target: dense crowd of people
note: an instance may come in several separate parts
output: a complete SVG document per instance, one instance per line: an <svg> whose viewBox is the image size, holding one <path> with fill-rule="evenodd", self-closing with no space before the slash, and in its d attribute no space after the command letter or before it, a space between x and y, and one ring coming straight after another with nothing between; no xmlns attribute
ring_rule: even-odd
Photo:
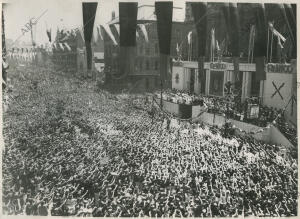
<svg viewBox="0 0 300 219"><path fill-rule="evenodd" d="M180 122L175 119L169 121L158 113L152 113L132 107L128 102L127 96L114 96L102 91L98 95L81 91L77 93L62 91L73 100L64 108L63 101L56 103L54 112L47 112L44 117L40 115L40 126L27 125L25 134L14 141L12 137L6 139L6 146L3 156L3 214L70 216L140 217L144 216L155 217L205 217L249 215L262 216L297 216L297 160L283 155L277 146L259 142L249 137L234 137L224 138L218 128L186 122ZM83 113L99 116L92 119L80 119ZM150 98L145 104L144 109L153 110ZM85 109L73 112L74 103ZM8 129L9 120L5 119L5 132L13 131ZM33 135L34 140L30 142L26 137ZM92 125L87 125L87 120L91 120ZM80 99L81 106L75 99ZM46 122L50 117L54 120ZM51 98L61 98L56 95ZM51 102L50 96L46 101ZM6 116L10 115L8 109ZM53 106L46 109L52 110ZM56 83L62 83L59 79ZM64 83L64 89L68 83ZM45 131L49 133L41 135Z"/></svg>
<svg viewBox="0 0 300 219"><path fill-rule="evenodd" d="M225 116L233 119L242 121L256 125L260 127L266 127L270 122L274 125L290 140L292 144L297 145L297 132L296 128L291 125L286 121L283 109L277 109L273 107L269 107L260 105L257 98L247 98L243 104L239 101L230 101L225 97L210 96L190 94L186 92L176 90L172 90L164 91L162 94L163 100L169 101L174 103L189 104L198 105L202 101L207 105L209 113L217 114ZM257 115L255 118L250 117L248 110L248 104L253 104L258 106L259 108ZM161 94L159 92L155 93L157 98L160 98Z"/></svg>

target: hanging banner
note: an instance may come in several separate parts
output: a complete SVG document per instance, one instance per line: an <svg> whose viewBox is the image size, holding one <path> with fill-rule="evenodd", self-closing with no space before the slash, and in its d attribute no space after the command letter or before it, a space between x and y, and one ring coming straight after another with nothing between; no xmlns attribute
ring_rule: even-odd
<svg viewBox="0 0 300 219"><path fill-rule="evenodd" d="M137 9L138 3L136 2L120 2L119 5L120 28L120 46L136 46L136 37L137 17Z"/></svg>
<svg viewBox="0 0 300 219"><path fill-rule="evenodd" d="M256 66L256 73L255 80L257 81L266 80L265 61L267 53L267 32L268 30L266 21L264 5L262 4L255 4L254 10L256 27L256 36L254 48L254 54Z"/></svg>
<svg viewBox="0 0 300 219"><path fill-rule="evenodd" d="M207 3L203 2L195 2L191 3L192 12L194 19L194 21L196 28L198 40L198 71L199 77L198 77L201 84L201 93L205 93L206 75L206 73L204 67L205 56L206 46L207 26Z"/></svg>
<svg viewBox="0 0 300 219"><path fill-rule="evenodd" d="M120 35L120 54L119 61L120 65L119 72L122 77L124 77L134 71L134 66L136 46L136 36L138 3L136 2L119 2L119 19L120 23L119 27Z"/></svg>
<svg viewBox="0 0 300 219"><path fill-rule="evenodd" d="M160 68L161 86L164 87L171 87L171 78L169 61L171 42L172 23L173 11L173 2L168 1L165 2L155 2L155 12L157 19L157 31L159 44L160 56Z"/></svg>
<svg viewBox="0 0 300 219"><path fill-rule="evenodd" d="M173 2L155 2L155 11L157 19L157 31L158 35L159 45L160 52L161 54L170 55L171 36L172 26L173 6Z"/></svg>
<svg viewBox="0 0 300 219"><path fill-rule="evenodd" d="M82 5L83 15L83 19L84 37L86 49L87 59L87 69L91 70L92 68L92 54L91 41L93 33L94 23L97 7L98 3L96 2L83 2Z"/></svg>

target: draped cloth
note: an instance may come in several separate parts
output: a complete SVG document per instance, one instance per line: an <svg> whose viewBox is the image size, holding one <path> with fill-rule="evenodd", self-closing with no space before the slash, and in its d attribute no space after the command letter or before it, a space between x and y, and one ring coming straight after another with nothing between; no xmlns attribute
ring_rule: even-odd
<svg viewBox="0 0 300 219"><path fill-rule="evenodd" d="M170 57L171 37L172 28L173 6L173 2L169 1L167 2L155 2L155 11L157 19L157 31L159 44L160 56L160 72L161 82L163 87L170 87L171 81L170 69L169 61L170 63L169 55Z"/></svg>
<svg viewBox="0 0 300 219"><path fill-rule="evenodd" d="M137 17L137 11L138 3L136 2L120 2L119 5L120 35L120 71L120 75L125 76L133 72L134 68L134 62L136 54L136 39Z"/></svg>
<svg viewBox="0 0 300 219"><path fill-rule="evenodd" d="M83 15L83 19L84 37L86 49L87 61L87 69L90 70L92 69L92 53L91 40L92 40L94 24L97 7L98 3L96 2L83 2L82 5Z"/></svg>
<svg viewBox="0 0 300 219"><path fill-rule="evenodd" d="M204 67L205 56L207 35L207 3L203 2L193 2L192 4L191 2L192 13L194 18L194 22L196 27L198 43L198 72L199 76L198 77L201 84L200 85L200 91L203 95L205 93L206 75L206 73Z"/></svg>

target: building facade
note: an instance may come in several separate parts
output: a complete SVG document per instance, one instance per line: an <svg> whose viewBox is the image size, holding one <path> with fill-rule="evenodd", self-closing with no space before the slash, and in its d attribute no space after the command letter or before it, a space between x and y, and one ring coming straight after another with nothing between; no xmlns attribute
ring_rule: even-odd
<svg viewBox="0 0 300 219"><path fill-rule="evenodd" d="M159 55L160 55L157 31L157 26L155 13L155 9L153 5L143 5L138 8L138 14L137 23L144 25L147 33L148 42L140 27L137 27L136 42L135 58L134 69L130 74L128 78L130 82L135 84L137 90L152 90L160 85L159 68L160 68ZM115 45L107 33L103 31L105 48L104 57L105 64L108 77L119 73L119 37L118 27L119 23L118 18L111 17L113 21L109 22L110 28L118 44L118 45ZM182 21L173 18L170 53L170 59L177 59L179 55L176 48L179 48L179 52L184 59L187 55L187 34L194 28L192 23L187 24ZM181 8L173 8L173 11L182 10ZM172 69L172 66L170 66L170 73Z"/></svg>

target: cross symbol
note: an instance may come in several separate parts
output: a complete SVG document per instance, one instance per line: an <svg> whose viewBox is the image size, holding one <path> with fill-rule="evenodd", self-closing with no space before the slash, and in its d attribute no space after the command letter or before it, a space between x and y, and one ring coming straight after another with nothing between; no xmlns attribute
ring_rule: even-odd
<svg viewBox="0 0 300 219"><path fill-rule="evenodd" d="M278 89L274 82L273 80L272 83L276 91L272 94L271 98L273 98L276 94L277 92L279 94L282 100L284 99L281 94L280 91L280 90L285 84L286 83L282 83Z"/></svg>

